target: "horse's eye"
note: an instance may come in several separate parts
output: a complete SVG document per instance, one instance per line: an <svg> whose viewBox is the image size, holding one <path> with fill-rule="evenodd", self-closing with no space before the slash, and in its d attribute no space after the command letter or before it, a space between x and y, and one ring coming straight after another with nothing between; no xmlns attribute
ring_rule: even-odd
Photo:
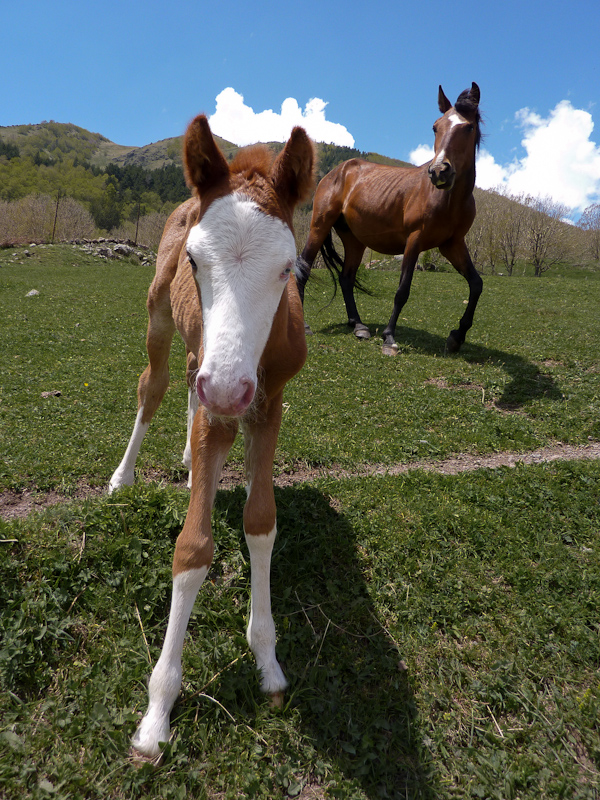
<svg viewBox="0 0 600 800"><path fill-rule="evenodd" d="M474 126L473 124L469 124L468 129L469 132L473 132L474 130Z"/></svg>

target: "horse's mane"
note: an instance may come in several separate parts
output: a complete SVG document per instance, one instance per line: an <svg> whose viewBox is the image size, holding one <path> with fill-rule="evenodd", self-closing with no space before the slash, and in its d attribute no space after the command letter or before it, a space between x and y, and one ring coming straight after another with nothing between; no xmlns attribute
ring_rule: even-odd
<svg viewBox="0 0 600 800"><path fill-rule="evenodd" d="M474 118L476 126L476 148L479 149L481 143L482 137L481 127L482 121L481 115L478 104L471 99L471 90L467 89L460 94L454 106L455 109L461 114L470 118Z"/></svg>

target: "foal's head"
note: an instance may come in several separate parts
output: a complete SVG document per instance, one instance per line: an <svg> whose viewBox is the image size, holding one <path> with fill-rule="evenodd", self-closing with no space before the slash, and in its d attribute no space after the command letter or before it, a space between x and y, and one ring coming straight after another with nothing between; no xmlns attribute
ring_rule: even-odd
<svg viewBox="0 0 600 800"><path fill-rule="evenodd" d="M214 141L205 116L199 116L191 123L185 136L184 157L188 181L197 189L200 200L200 212L197 224L190 231L185 250L200 291L203 322L203 357L196 383L197 396L211 414L238 418L246 412L254 397L258 383L257 370L296 257L291 217L296 203L305 197L312 187L314 149L303 128L294 128L285 149L274 159L266 147L256 147L243 152L230 166Z"/></svg>
<svg viewBox="0 0 600 800"><path fill-rule="evenodd" d="M434 123L433 130L435 134L434 157L428 169L429 176L434 186L440 189L448 190L453 188L457 176L472 167L474 171L475 153L481 141L479 106L480 90L474 81L471 88L463 91L453 106L439 86L438 103L442 116Z"/></svg>

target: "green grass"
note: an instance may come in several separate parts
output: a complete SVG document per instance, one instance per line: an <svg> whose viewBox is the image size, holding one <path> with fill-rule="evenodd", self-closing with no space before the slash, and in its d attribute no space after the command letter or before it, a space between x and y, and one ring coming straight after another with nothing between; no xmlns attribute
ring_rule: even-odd
<svg viewBox="0 0 600 800"><path fill-rule="evenodd" d="M503 450L527 451L558 440L577 444L600 438L600 314L598 302L600 273L586 272L578 280L550 274L540 279L487 277L475 323L459 356L444 357L444 341L463 311L467 285L457 274L416 273L410 300L402 313L397 338L401 352L395 359L382 357L379 337L360 343L347 329L340 293L327 308L332 286L326 273L308 285L307 316L316 334L309 338L309 357L305 368L286 390L287 409L277 457L278 470L302 465L355 467L357 463L406 462L461 452L488 453ZM146 294L152 275L150 268L123 263L105 263L65 246L47 249L14 266L8 250L0 254L0 316L4 346L0 355L0 435L5 445L5 458L0 467L0 488L74 489L81 480L104 486L125 450L135 416L137 379L145 366ZM140 454L140 472L169 479L183 476L181 460L185 439L184 347L176 337L171 358L172 383ZM374 334L387 323L398 274L369 272L365 276L374 296L361 295L358 300L364 319ZM241 447L236 444L231 460L241 464ZM61 397L41 398L42 391L59 390ZM35 297L25 297L32 287L41 293ZM52 459L41 457L41 449L52 453Z"/></svg>
<svg viewBox="0 0 600 800"><path fill-rule="evenodd" d="M249 563L241 529L244 490L219 491L214 514L215 562L195 607L184 652L184 685L172 716L175 736L160 767L135 769L127 759L128 743L146 703L146 679L162 645L170 597L170 561L187 508L187 490L142 481L114 496L61 504L21 520L0 523L0 798L35 798L388 798L533 800L600 797L600 632L599 465L595 462L565 462L444 476L415 470L399 477L328 479L326 467L411 461L463 452L525 451L557 440L579 444L598 439L598 280L595 274L525 278L486 278L480 309L464 350L454 358L443 357L443 342L461 312L465 286L454 274L418 274L397 336L402 350L395 360L381 356L380 341L358 342L346 331L340 298L321 311L331 292L327 279L309 285L307 313L313 329L306 368L288 387L277 469L309 464L325 468L320 479L276 491L279 531L272 568L273 607L278 633L278 654L291 685L282 711L272 711L260 693L253 659L244 637L249 597ZM0 323L2 330L0 417L3 457L0 488L74 491L79 484L104 485L121 456L133 424L137 376L144 367L145 295L151 272L133 264L105 264L58 246L14 265L10 253L0 252ZM183 351L178 343L173 353L173 384L144 444L140 474L178 479L185 434ZM385 326L397 274L367 274L374 296L358 298L364 319L375 329ZM43 399L40 392L54 389L62 396Z"/></svg>

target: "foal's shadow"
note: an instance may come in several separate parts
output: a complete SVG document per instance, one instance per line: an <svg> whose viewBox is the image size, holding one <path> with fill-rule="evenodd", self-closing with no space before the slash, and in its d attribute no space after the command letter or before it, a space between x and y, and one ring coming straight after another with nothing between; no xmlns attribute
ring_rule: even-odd
<svg viewBox="0 0 600 800"><path fill-rule="evenodd" d="M494 348L488 348L467 340L458 354L449 357L460 358L467 362L485 364L502 368L510 378L510 382L504 385L502 393L496 403L500 407L515 409L534 399L545 398L558 402L563 400L563 394L551 376L540 371L538 365L519 355ZM402 358L402 349L407 348L425 355L438 356L446 352L446 339L440 336L421 329L399 326L396 332L396 341L400 350L397 358ZM317 332L326 336L338 336L343 333L352 335L348 325L344 324L328 325ZM367 324L372 332L378 328L377 323L370 320ZM374 337L378 347L381 343Z"/></svg>
<svg viewBox="0 0 600 800"><path fill-rule="evenodd" d="M369 798L406 797L434 800L439 795L431 761L425 748L411 685L411 675L402 660L403 655L382 624L368 594L359 555L356 534L344 514L334 509L326 496L317 489L307 485L276 489L278 532L272 567L272 606L279 633L277 653L290 684L287 697L300 721L301 734L324 759L336 765L347 780L358 783ZM238 489L222 498L228 507L243 503L244 491Z"/></svg>

